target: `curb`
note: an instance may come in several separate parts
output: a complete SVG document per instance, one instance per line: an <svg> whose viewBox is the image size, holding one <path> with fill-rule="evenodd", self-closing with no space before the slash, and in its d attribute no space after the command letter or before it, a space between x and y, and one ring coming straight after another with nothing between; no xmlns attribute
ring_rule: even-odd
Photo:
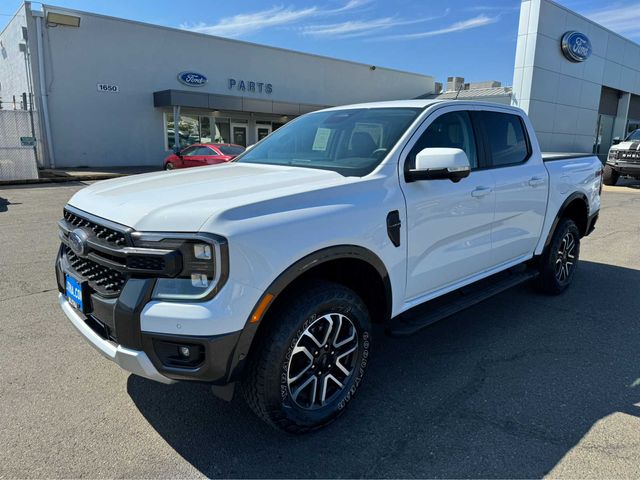
<svg viewBox="0 0 640 480"><path fill-rule="evenodd" d="M83 175L59 177L48 177L35 179L17 180L0 180L0 186L23 185L29 185L49 183L65 183L69 182L92 181L104 180L123 177L130 175L130 174L104 174L100 175Z"/></svg>

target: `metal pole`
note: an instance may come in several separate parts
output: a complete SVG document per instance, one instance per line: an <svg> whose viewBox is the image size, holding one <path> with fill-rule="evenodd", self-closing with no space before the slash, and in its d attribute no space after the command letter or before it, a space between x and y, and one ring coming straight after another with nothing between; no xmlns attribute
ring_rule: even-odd
<svg viewBox="0 0 640 480"><path fill-rule="evenodd" d="M176 150L180 150L180 137L179 133L180 111L180 106L173 105L173 109L174 131L174 147Z"/></svg>
<svg viewBox="0 0 640 480"><path fill-rule="evenodd" d="M48 106L48 96L47 91L44 61L43 34L43 29L42 25L43 19L43 12L34 12L32 13L36 20L37 45L38 57L38 67L42 112L42 116L44 123L46 140L50 166L51 168L55 168L55 159L51 131Z"/></svg>
<svg viewBox="0 0 640 480"><path fill-rule="evenodd" d="M33 86L30 74L29 64L28 59L28 52L25 48L24 52L26 75L27 73L28 97L28 107L25 107L28 109L29 113L31 128L32 137L37 141L35 132L35 128L33 112ZM39 165L39 161L36 142L33 146L36 165ZM28 49L28 43L27 46Z"/></svg>

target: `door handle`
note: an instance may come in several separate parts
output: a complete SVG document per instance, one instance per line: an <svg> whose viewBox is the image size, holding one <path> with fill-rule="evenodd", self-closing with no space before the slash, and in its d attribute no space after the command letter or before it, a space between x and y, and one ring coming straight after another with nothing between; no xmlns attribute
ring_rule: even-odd
<svg viewBox="0 0 640 480"><path fill-rule="evenodd" d="M539 186L545 184L546 182L546 180L544 178L536 176L533 176L528 182L529 185L533 187Z"/></svg>
<svg viewBox="0 0 640 480"><path fill-rule="evenodd" d="M477 187L476 189L471 192L471 196L476 198L480 198L490 194L492 192L492 188L488 187Z"/></svg>

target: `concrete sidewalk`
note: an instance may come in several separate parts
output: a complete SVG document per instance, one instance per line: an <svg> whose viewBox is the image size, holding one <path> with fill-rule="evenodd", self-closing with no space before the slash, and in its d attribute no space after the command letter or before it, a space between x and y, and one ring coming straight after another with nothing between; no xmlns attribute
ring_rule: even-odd
<svg viewBox="0 0 640 480"><path fill-rule="evenodd" d="M70 182L85 181L94 181L115 178L160 170L160 168L146 167L122 167L118 168L90 169L75 168L77 169L43 169L39 170L39 179L17 180L0 180L0 185L11 185Z"/></svg>

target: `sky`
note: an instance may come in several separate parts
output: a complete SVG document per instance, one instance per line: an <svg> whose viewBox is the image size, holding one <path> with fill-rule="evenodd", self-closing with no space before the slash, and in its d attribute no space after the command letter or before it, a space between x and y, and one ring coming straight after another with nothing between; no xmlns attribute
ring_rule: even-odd
<svg viewBox="0 0 640 480"><path fill-rule="evenodd" d="M469 81L497 80L511 86L517 34L520 0L514 0L339 0L98 0L49 0L49 4L253 42L434 76L437 81L446 82L447 76L463 76ZM561 0L560 3L635 41L640 41L640 0L608 3L599 0ZM0 31L22 3L15 0L0 0Z"/></svg>

